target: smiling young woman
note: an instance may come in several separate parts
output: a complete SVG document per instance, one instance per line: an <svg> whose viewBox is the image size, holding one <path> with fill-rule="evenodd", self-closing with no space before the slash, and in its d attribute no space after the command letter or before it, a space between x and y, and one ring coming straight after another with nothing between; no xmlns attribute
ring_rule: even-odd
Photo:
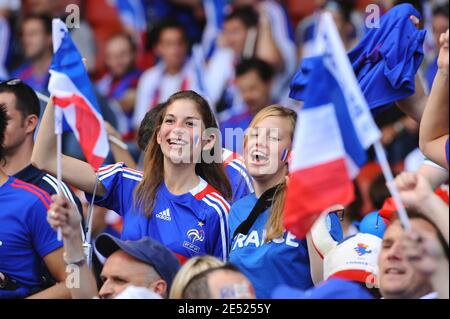
<svg viewBox="0 0 450 319"><path fill-rule="evenodd" d="M98 185L95 200L95 204L115 211L125 219L121 239L137 240L145 236L149 236L163 243L176 254L182 261L193 256L207 254L215 256L223 260L227 260L228 226L227 216L230 206L231 188L221 162L221 151L218 136L205 128L217 128L217 123L207 102L199 95L192 91L177 92L169 98L165 106L158 114L157 127L151 138L146 152L143 172L127 168L122 162L100 168L97 173L85 162L64 155L62 164L64 180L86 192L86 197L90 200L98 178ZM32 160L39 167L50 172L56 172L56 161L51 154L55 154L55 141L53 133L53 108L50 104L45 112ZM207 163L204 159L207 154L211 157L217 156L218 160Z"/></svg>
<svg viewBox="0 0 450 319"><path fill-rule="evenodd" d="M283 284L305 290L313 286L312 269L312 255L317 253L312 249L308 250L307 240L300 240L283 228L283 214L289 158L297 116L296 112L278 105L274 105L265 108L258 113L251 123L247 132L244 143L244 157L247 168L254 181L255 193L243 198L232 205L229 217L230 227L230 261L238 267L250 280L254 286L257 298L271 298L271 292L278 286ZM330 229L332 233L340 229L338 217L329 215Z"/></svg>

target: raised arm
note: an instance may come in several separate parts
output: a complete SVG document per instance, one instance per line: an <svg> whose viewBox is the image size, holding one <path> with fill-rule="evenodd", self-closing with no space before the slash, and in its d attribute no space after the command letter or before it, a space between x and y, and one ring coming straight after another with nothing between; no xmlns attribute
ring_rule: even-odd
<svg viewBox="0 0 450 319"><path fill-rule="evenodd" d="M82 244L81 235L79 229L80 217L76 210L76 207L66 199L57 195L52 196L53 203L50 208L48 216L48 222L54 229L61 228L64 241L65 261L68 265L69 277L73 274L73 279L66 281L69 283L68 288L73 299L89 299L98 296L97 286L94 278L87 265Z"/></svg>
<svg viewBox="0 0 450 319"><path fill-rule="evenodd" d="M420 148L425 155L433 161L447 169L449 168L445 154L445 145L447 141L449 132L449 121L448 123L449 112L449 30L444 34L442 34L440 39L441 47L438 60L438 71L434 80L430 95L427 102L420 126L420 133L419 138Z"/></svg>
<svg viewBox="0 0 450 319"><path fill-rule="evenodd" d="M399 191L401 199L406 206L417 210L432 220L439 229L444 237L448 245L449 242L449 220L448 205L435 194L425 177L416 173L403 172L395 178L395 183Z"/></svg>
<svg viewBox="0 0 450 319"><path fill-rule="evenodd" d="M260 20L258 30L258 39L256 47L256 56L261 59L270 64L278 71L284 71L284 62L280 51L277 46L273 37L272 31L269 18L262 6L260 10Z"/></svg>
<svg viewBox="0 0 450 319"><path fill-rule="evenodd" d="M50 101L47 105L39 128L35 145L33 151L31 161L34 166L56 176L57 172L56 149L56 136L54 133L54 106L51 98ZM85 192L92 193L96 182L96 175L93 169L88 163L66 155L62 155L62 179L67 183L72 185ZM102 184L100 183L97 189L97 195L100 196L104 195L105 190Z"/></svg>
<svg viewBox="0 0 450 319"><path fill-rule="evenodd" d="M420 123L427 102L427 98L423 84L423 80L420 74L417 72L415 79L415 92L412 96L400 101L397 101L396 103L400 110L401 110L407 115L413 119L418 123Z"/></svg>

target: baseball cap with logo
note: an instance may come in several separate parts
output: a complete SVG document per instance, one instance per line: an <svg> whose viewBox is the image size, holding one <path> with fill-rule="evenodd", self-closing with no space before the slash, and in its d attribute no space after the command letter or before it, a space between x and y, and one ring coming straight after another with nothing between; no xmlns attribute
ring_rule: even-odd
<svg viewBox="0 0 450 319"><path fill-rule="evenodd" d="M95 242L95 250L104 257L107 258L119 249L122 250L129 255L153 267L166 282L169 288L180 266L178 260L167 248L157 241L148 237L144 237L140 240L134 241L129 240L123 241L108 234L105 233L98 236Z"/></svg>

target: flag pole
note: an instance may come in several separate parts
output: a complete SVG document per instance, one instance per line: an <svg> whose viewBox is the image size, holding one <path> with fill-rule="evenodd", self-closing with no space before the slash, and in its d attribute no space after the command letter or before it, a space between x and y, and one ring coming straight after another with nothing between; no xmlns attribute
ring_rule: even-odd
<svg viewBox="0 0 450 319"><path fill-rule="evenodd" d="M50 100L50 98L43 94L35 90L36 91L34 91L37 96L39 99L40 100L45 103L48 104Z"/></svg>
<svg viewBox="0 0 450 319"><path fill-rule="evenodd" d="M57 183L58 193L60 196L64 196L62 190L62 148L62 111L60 107L54 107L55 117L55 132L57 139L57 155L56 153L57 161ZM60 226L57 230L57 237L58 241L62 241L62 234Z"/></svg>
<svg viewBox="0 0 450 319"><path fill-rule="evenodd" d="M375 153L380 164L382 171L386 181L386 184L392 196L394 201L397 208L397 213L402 225L405 230L410 230L411 227L407 213L404 206L402 202L397 188L395 185L394 178L392 172L388 163L385 151L379 140L374 144Z"/></svg>

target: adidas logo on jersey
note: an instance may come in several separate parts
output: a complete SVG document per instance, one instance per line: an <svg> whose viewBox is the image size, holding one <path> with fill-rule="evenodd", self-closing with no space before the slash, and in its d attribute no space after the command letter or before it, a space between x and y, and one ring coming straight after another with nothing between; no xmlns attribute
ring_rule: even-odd
<svg viewBox="0 0 450 319"><path fill-rule="evenodd" d="M156 213L156 218L163 219L161 220L171 221L171 217L169 209L167 209L163 211L157 214Z"/></svg>

